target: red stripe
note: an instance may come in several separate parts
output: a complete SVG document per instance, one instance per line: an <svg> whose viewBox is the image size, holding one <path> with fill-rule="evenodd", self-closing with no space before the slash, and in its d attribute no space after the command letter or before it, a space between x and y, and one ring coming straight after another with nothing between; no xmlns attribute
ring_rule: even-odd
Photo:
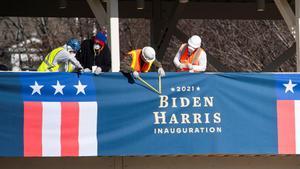
<svg viewBox="0 0 300 169"><path fill-rule="evenodd" d="M281 154L295 154L296 152L295 139L295 108L294 104L295 104L293 100L278 100L277 103L277 115L278 135L278 153Z"/></svg>
<svg viewBox="0 0 300 169"><path fill-rule="evenodd" d="M62 117L61 124L61 155L64 156L78 156L79 152L78 136L79 132L79 104L76 102L62 102L61 105L62 112L61 119Z"/></svg>
<svg viewBox="0 0 300 169"><path fill-rule="evenodd" d="M24 156L28 157L33 156L42 156L42 103L40 102L24 102L24 137Z"/></svg>

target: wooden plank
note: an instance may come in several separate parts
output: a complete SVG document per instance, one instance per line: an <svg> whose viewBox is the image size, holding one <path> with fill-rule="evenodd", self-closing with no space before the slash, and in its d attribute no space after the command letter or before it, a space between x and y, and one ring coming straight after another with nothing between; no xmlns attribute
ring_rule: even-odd
<svg viewBox="0 0 300 169"><path fill-rule="evenodd" d="M0 158L0 160L1 168L6 169L60 169L117 169L113 166L115 166L114 161L114 157L82 157L78 158L72 157L64 158L58 157L46 158L23 158L17 157L19 158Z"/></svg>
<svg viewBox="0 0 300 169"><path fill-rule="evenodd" d="M230 155L228 156L213 156L215 155L207 156L203 155L201 156L197 156L193 157L189 156L173 157L168 156L166 157L125 157L125 163L126 169L164 169L168 168L177 169L202 169L200 168L207 169L284 169L294 169L299 168L300 162L299 157L295 156L285 157L287 156L272 156L274 157L262 156L258 157L256 156L250 157L252 156L244 156L242 157Z"/></svg>
<svg viewBox="0 0 300 169"><path fill-rule="evenodd" d="M113 157L114 159L114 169L124 169L124 157Z"/></svg>

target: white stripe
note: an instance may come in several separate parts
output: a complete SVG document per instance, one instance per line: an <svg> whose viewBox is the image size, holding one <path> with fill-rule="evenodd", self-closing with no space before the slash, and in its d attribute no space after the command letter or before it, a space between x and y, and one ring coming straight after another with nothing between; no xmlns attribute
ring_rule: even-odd
<svg viewBox="0 0 300 169"><path fill-rule="evenodd" d="M61 124L61 104L58 102L42 102L43 106L42 127L42 155L45 156L60 156L61 154L61 143L60 139Z"/></svg>
<svg viewBox="0 0 300 169"><path fill-rule="evenodd" d="M97 134L97 102L79 102L79 156L97 156L98 149Z"/></svg>
<svg viewBox="0 0 300 169"><path fill-rule="evenodd" d="M295 143L296 149L296 154L300 154L300 100L296 100L295 103L295 131L296 145Z"/></svg>

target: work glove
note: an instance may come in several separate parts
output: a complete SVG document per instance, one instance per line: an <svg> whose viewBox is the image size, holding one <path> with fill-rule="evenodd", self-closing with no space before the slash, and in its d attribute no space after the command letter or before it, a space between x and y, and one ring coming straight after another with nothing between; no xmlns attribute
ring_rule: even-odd
<svg viewBox="0 0 300 169"><path fill-rule="evenodd" d="M179 66L179 70L180 69L186 68L186 65L181 63Z"/></svg>
<svg viewBox="0 0 300 169"><path fill-rule="evenodd" d="M102 71L101 67L97 67L94 73L96 75L98 75L102 73Z"/></svg>
<svg viewBox="0 0 300 169"><path fill-rule="evenodd" d="M187 63L189 64L187 65L189 70L193 70L193 65L191 63Z"/></svg>
<svg viewBox="0 0 300 169"><path fill-rule="evenodd" d="M163 68L159 68L158 70L158 74L159 76L164 77L165 76L165 72Z"/></svg>
<svg viewBox="0 0 300 169"><path fill-rule="evenodd" d="M89 68L85 68L83 71L83 72L88 73L92 72L91 71Z"/></svg>
<svg viewBox="0 0 300 169"><path fill-rule="evenodd" d="M140 77L138 72L136 71L134 71L133 74L134 78L136 78L136 79Z"/></svg>

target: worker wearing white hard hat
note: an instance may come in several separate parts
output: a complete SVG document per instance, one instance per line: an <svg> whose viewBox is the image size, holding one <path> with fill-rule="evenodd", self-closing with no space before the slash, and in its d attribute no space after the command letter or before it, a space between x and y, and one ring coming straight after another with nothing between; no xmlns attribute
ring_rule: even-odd
<svg viewBox="0 0 300 169"><path fill-rule="evenodd" d="M145 73L150 71L152 65L155 65L158 69L158 73L161 77L165 76L165 72L163 68L162 69L162 64L158 61L156 59L156 54L155 50L151 47L149 46L147 46L142 49L138 49L130 51L128 54L129 57L124 58L121 64L121 71L127 73L132 73L135 78L138 78L140 73L142 72Z"/></svg>
<svg viewBox="0 0 300 169"><path fill-rule="evenodd" d="M201 39L198 35L193 35L193 36L189 38L188 43L186 43L182 44L175 57L173 61L178 71L183 72L191 72L191 73L204 71L206 70L207 62L207 57L206 53L201 47Z"/></svg>

